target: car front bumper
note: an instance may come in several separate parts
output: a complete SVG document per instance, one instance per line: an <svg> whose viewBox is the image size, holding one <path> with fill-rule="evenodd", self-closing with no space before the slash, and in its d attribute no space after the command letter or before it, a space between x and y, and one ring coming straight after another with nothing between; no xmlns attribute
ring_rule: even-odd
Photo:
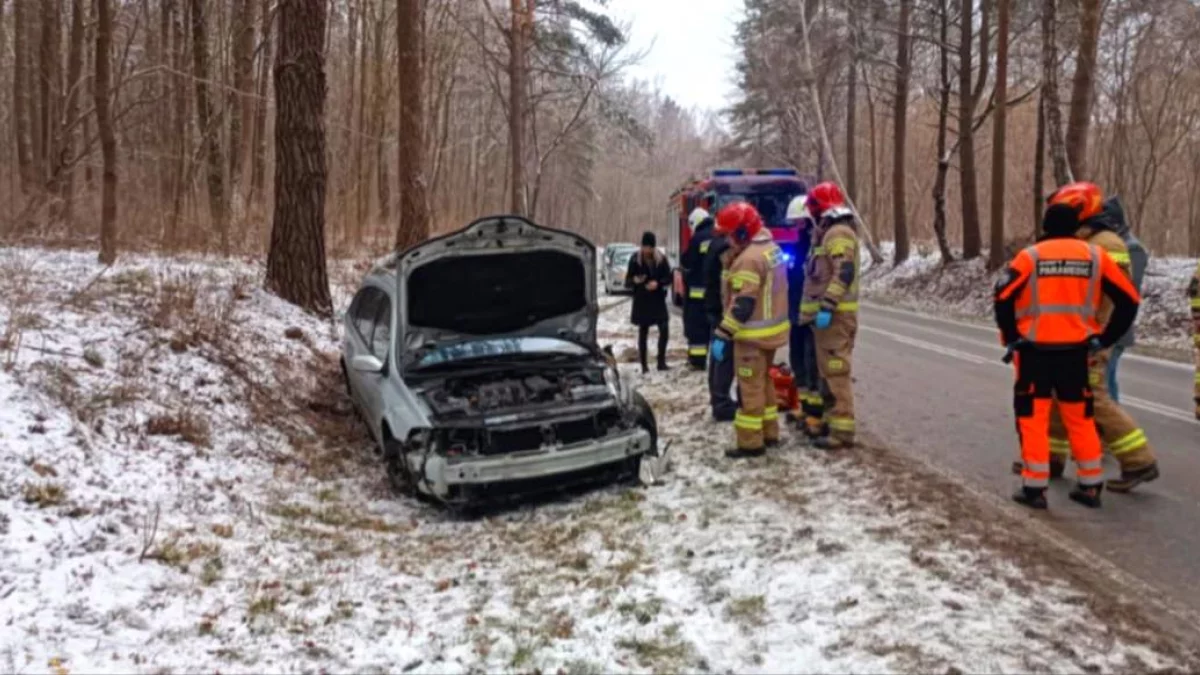
<svg viewBox="0 0 1200 675"><path fill-rule="evenodd" d="M457 459L453 463L442 457L430 457L425 467L425 476L432 490L441 497L451 493L451 488L472 485L485 485L549 477L583 471L616 463L628 458L645 454L651 450L651 436L645 429L638 428L610 436L552 449L542 449L503 455Z"/></svg>

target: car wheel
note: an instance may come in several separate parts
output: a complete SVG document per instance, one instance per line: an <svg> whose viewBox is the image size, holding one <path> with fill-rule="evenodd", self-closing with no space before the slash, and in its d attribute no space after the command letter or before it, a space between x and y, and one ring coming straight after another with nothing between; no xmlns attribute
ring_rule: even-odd
<svg viewBox="0 0 1200 675"><path fill-rule="evenodd" d="M411 476L404 464L404 458L403 445L391 437L390 433L385 430L384 435L383 454L389 485L397 494L405 496L413 496L415 492L415 486Z"/></svg>
<svg viewBox="0 0 1200 675"><path fill-rule="evenodd" d="M650 454L657 455L659 451L658 438L658 431L656 419L653 410L646 399L638 392L633 392L632 405L635 411L638 425L645 429L650 433L651 439L651 447Z"/></svg>

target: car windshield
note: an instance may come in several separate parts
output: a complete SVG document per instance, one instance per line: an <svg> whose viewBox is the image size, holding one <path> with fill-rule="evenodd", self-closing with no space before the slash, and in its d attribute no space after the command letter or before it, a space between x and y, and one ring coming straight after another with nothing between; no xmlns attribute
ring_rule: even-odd
<svg viewBox="0 0 1200 675"><path fill-rule="evenodd" d="M628 250L624 250L617 253L614 257L614 265L623 268L627 267L630 260L636 251L636 249L632 249Z"/></svg>
<svg viewBox="0 0 1200 675"><path fill-rule="evenodd" d="M571 356L585 356L590 353L583 345L561 339L540 337L515 337L461 341L431 348L417 359L415 367L419 369L456 362L518 355Z"/></svg>
<svg viewBox="0 0 1200 675"><path fill-rule="evenodd" d="M803 193L798 190L784 190L780 191L760 192L748 194L722 194L717 196L718 210L731 203L748 201L756 208L762 217L764 224L772 228L789 227L786 218L787 208L792 199Z"/></svg>

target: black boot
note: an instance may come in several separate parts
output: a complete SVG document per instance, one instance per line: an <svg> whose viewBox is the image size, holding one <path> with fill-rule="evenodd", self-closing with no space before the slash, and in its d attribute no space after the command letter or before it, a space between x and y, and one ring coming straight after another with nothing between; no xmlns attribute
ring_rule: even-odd
<svg viewBox="0 0 1200 675"><path fill-rule="evenodd" d="M748 449L736 448L725 450L725 457L732 459L737 459L759 457L764 456L766 451L765 448Z"/></svg>
<svg viewBox="0 0 1200 675"><path fill-rule="evenodd" d="M1077 485L1077 487L1069 493L1069 497L1073 500L1090 508L1099 508L1101 505L1101 494L1103 487L1102 485L1087 486Z"/></svg>
<svg viewBox="0 0 1200 675"><path fill-rule="evenodd" d="M1128 470L1123 468L1120 478L1108 481L1107 486L1112 491L1120 493L1127 493L1143 483L1151 482L1161 476L1156 462L1145 466Z"/></svg>
<svg viewBox="0 0 1200 675"><path fill-rule="evenodd" d="M1018 503L1033 509L1044 510L1048 508L1048 503L1045 494L1045 488L1041 488L1021 487L1012 495L1012 499Z"/></svg>
<svg viewBox="0 0 1200 675"><path fill-rule="evenodd" d="M657 371L665 371L670 370L664 357L660 356L657 363Z"/></svg>

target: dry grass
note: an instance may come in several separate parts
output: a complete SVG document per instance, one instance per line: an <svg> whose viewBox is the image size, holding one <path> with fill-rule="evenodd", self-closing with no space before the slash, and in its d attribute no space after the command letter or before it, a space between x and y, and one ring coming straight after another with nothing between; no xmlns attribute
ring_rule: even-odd
<svg viewBox="0 0 1200 675"><path fill-rule="evenodd" d="M146 422L146 434L153 436L177 436L182 440L198 447L206 448L211 446L211 427L206 419L191 411L180 411L173 413L166 413L153 416Z"/></svg>
<svg viewBox="0 0 1200 675"><path fill-rule="evenodd" d="M26 482L22 489L22 497L25 502L43 509L64 504L66 500L67 491L63 485L53 482Z"/></svg>

